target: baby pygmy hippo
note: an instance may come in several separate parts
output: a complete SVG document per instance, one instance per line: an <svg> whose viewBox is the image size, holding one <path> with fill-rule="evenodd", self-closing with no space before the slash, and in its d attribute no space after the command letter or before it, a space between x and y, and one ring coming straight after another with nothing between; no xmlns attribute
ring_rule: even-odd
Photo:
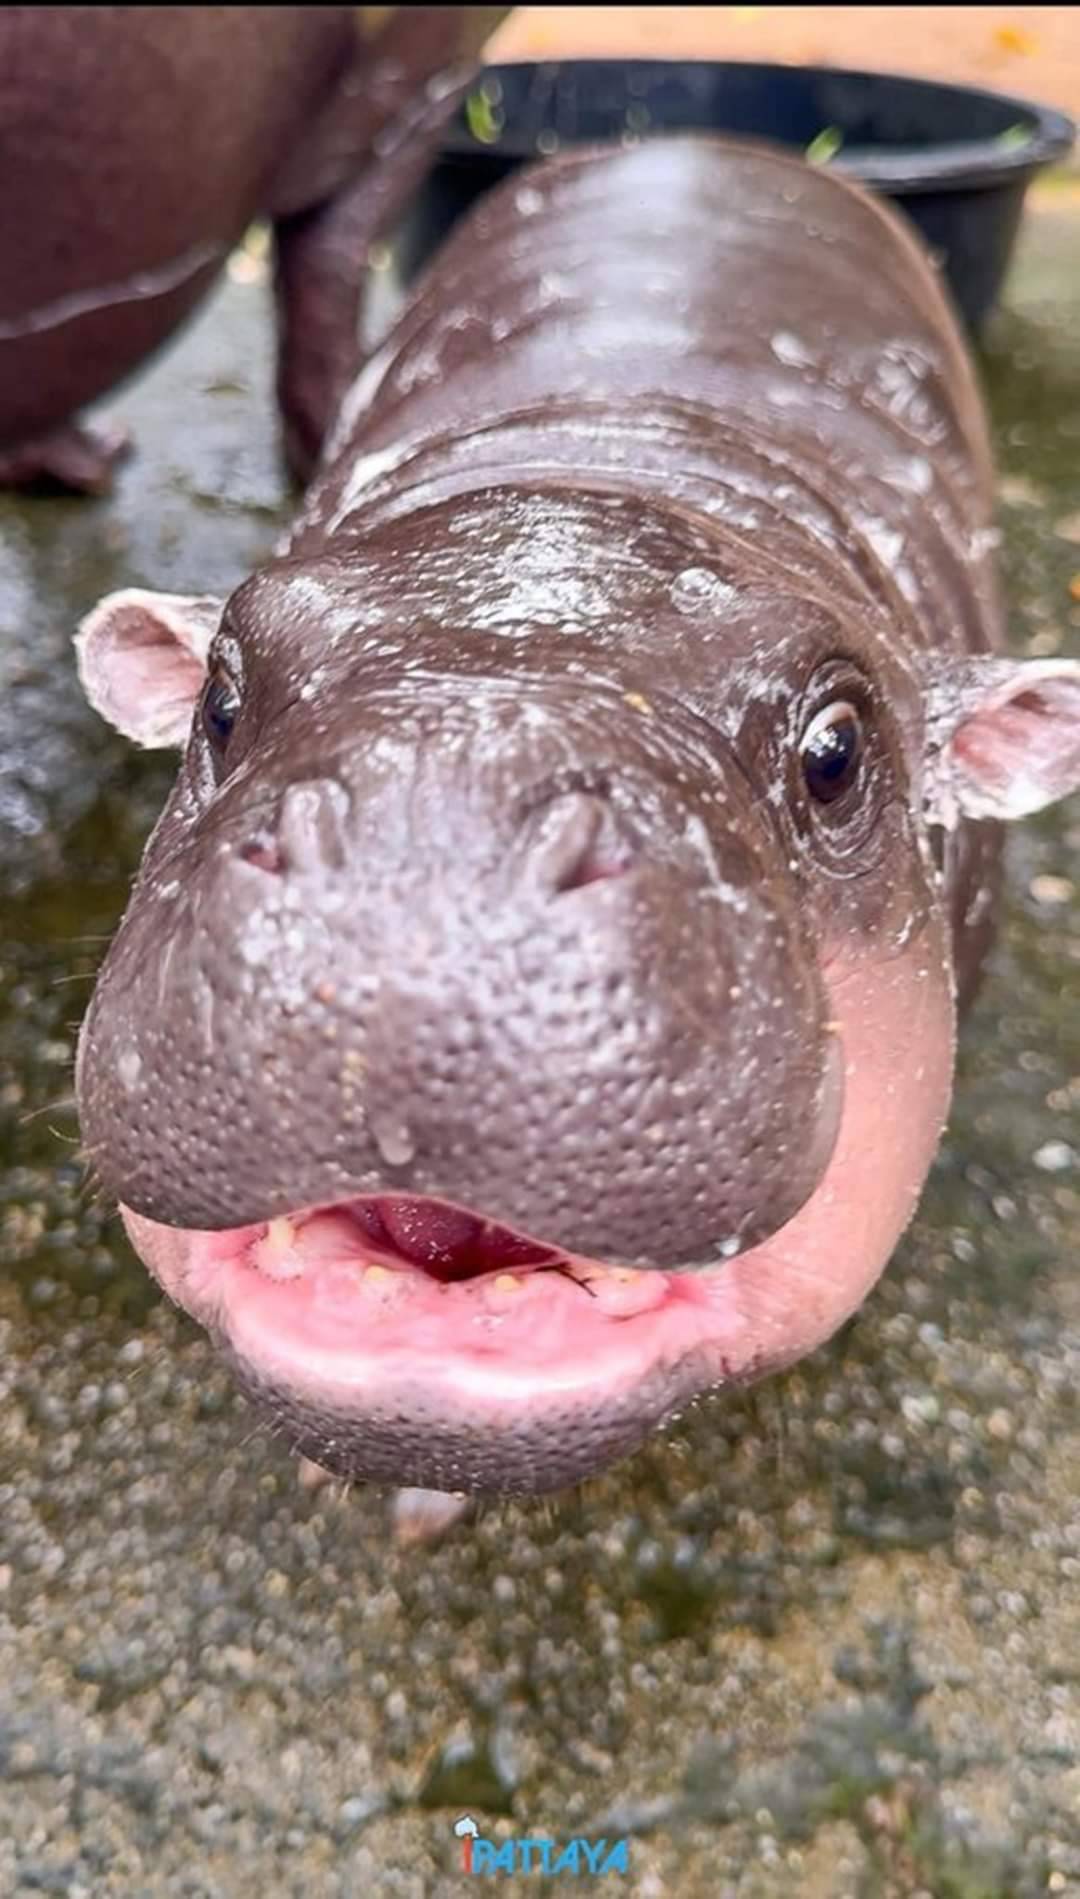
<svg viewBox="0 0 1080 1899"><path fill-rule="evenodd" d="M849 183L770 149L691 138L564 156L505 182L449 237L382 350L348 393L312 489L284 548L223 601L122 590L93 609L79 634L79 665L93 704L139 744L182 746L182 762L80 1035L77 1086L86 1152L151 1272L215 1338L297 1448L344 1475L453 1491L547 1491L622 1456L693 1397L788 1365L822 1341L862 1302L912 1214L949 1110L957 1017L989 940L1002 821L1035 811L1080 783L1080 663L1005 658L992 558L992 472L983 415L961 336L923 251L897 215Z"/></svg>

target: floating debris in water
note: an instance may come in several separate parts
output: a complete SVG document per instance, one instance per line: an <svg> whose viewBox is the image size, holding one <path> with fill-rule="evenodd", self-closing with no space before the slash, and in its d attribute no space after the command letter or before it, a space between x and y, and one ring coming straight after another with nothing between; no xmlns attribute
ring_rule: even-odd
<svg viewBox="0 0 1080 1899"><path fill-rule="evenodd" d="M1032 1156L1033 1164L1042 1171L1055 1173L1068 1171L1076 1165L1077 1155L1075 1151L1068 1143L1058 1140L1052 1140L1039 1147Z"/></svg>
<svg viewBox="0 0 1080 1899"><path fill-rule="evenodd" d="M999 478L998 491L1001 501L1008 507L1042 507L1046 500L1045 492L1032 481L1023 475L1006 475Z"/></svg>
<svg viewBox="0 0 1080 1899"><path fill-rule="evenodd" d="M1043 874L1033 877L1029 885L1029 893L1040 904L1057 906L1069 903L1075 894L1074 885L1069 879L1058 875Z"/></svg>

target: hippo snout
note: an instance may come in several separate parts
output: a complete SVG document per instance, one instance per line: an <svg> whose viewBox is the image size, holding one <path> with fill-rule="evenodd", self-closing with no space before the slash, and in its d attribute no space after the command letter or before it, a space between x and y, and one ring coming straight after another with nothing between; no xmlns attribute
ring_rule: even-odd
<svg viewBox="0 0 1080 1899"><path fill-rule="evenodd" d="M634 861L634 843L606 800L594 793L574 791L557 793L538 807L527 838L523 880L556 894L627 870ZM342 872L346 864L344 822L350 803L343 785L326 777L309 779L289 786L283 795L276 825L255 831L241 850L243 860L272 874Z"/></svg>
<svg viewBox="0 0 1080 1899"><path fill-rule="evenodd" d="M80 1079L86 1135L126 1205L156 1220L200 1230L227 1227L362 1195L433 1196L577 1254L664 1269L711 1263L779 1228L814 1190L833 1148L841 1102L840 1066L812 945L791 878L737 774L682 756L624 742L622 752L536 703L482 707L396 729L387 721L345 752L306 747L310 768L267 789L267 761L218 788L194 842L159 873L151 860L102 976L84 1033ZM169 941L164 967L149 945Z"/></svg>

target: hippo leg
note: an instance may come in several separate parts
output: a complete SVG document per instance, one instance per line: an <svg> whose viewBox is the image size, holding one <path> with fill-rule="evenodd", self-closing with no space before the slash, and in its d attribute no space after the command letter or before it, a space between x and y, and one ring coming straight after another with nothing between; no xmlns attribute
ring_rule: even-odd
<svg viewBox="0 0 1080 1899"><path fill-rule="evenodd" d="M378 139L373 156L351 184L319 207L277 219L275 228L278 353L277 390L288 467L299 484L306 484L314 469L331 424L357 371L359 324L371 248L382 232L401 214L433 162L440 134L467 92L470 77L459 71L435 97L426 97Z"/></svg>
<svg viewBox="0 0 1080 1899"><path fill-rule="evenodd" d="M396 8L371 40L359 40L355 64L346 70L324 112L276 185L271 207L276 241L276 295L279 342L278 395L289 467L299 483L308 481L342 397L357 374L358 325L371 245L403 210L433 163L442 132L466 96L484 40L510 9L475 7Z"/></svg>
<svg viewBox="0 0 1080 1899"><path fill-rule="evenodd" d="M106 423L93 427L73 422L0 451L0 489L57 488L92 495L105 494L111 489L115 465L131 451L131 438L123 425Z"/></svg>

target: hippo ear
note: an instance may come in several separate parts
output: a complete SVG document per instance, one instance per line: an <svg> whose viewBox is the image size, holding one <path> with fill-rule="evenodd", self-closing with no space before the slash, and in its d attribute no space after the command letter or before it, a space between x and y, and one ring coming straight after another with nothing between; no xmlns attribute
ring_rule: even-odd
<svg viewBox="0 0 1080 1899"><path fill-rule="evenodd" d="M83 621L75 638L78 674L90 704L123 734L145 748L184 745L205 674L208 648L221 619L224 601L213 597L187 597L130 588L106 596Z"/></svg>
<svg viewBox="0 0 1080 1899"><path fill-rule="evenodd" d="M1026 816L1080 788L1080 662L1068 659L1019 661L990 657L934 662L929 686L927 716L928 755L927 804L930 821L951 826L960 818L1012 819Z"/></svg>

